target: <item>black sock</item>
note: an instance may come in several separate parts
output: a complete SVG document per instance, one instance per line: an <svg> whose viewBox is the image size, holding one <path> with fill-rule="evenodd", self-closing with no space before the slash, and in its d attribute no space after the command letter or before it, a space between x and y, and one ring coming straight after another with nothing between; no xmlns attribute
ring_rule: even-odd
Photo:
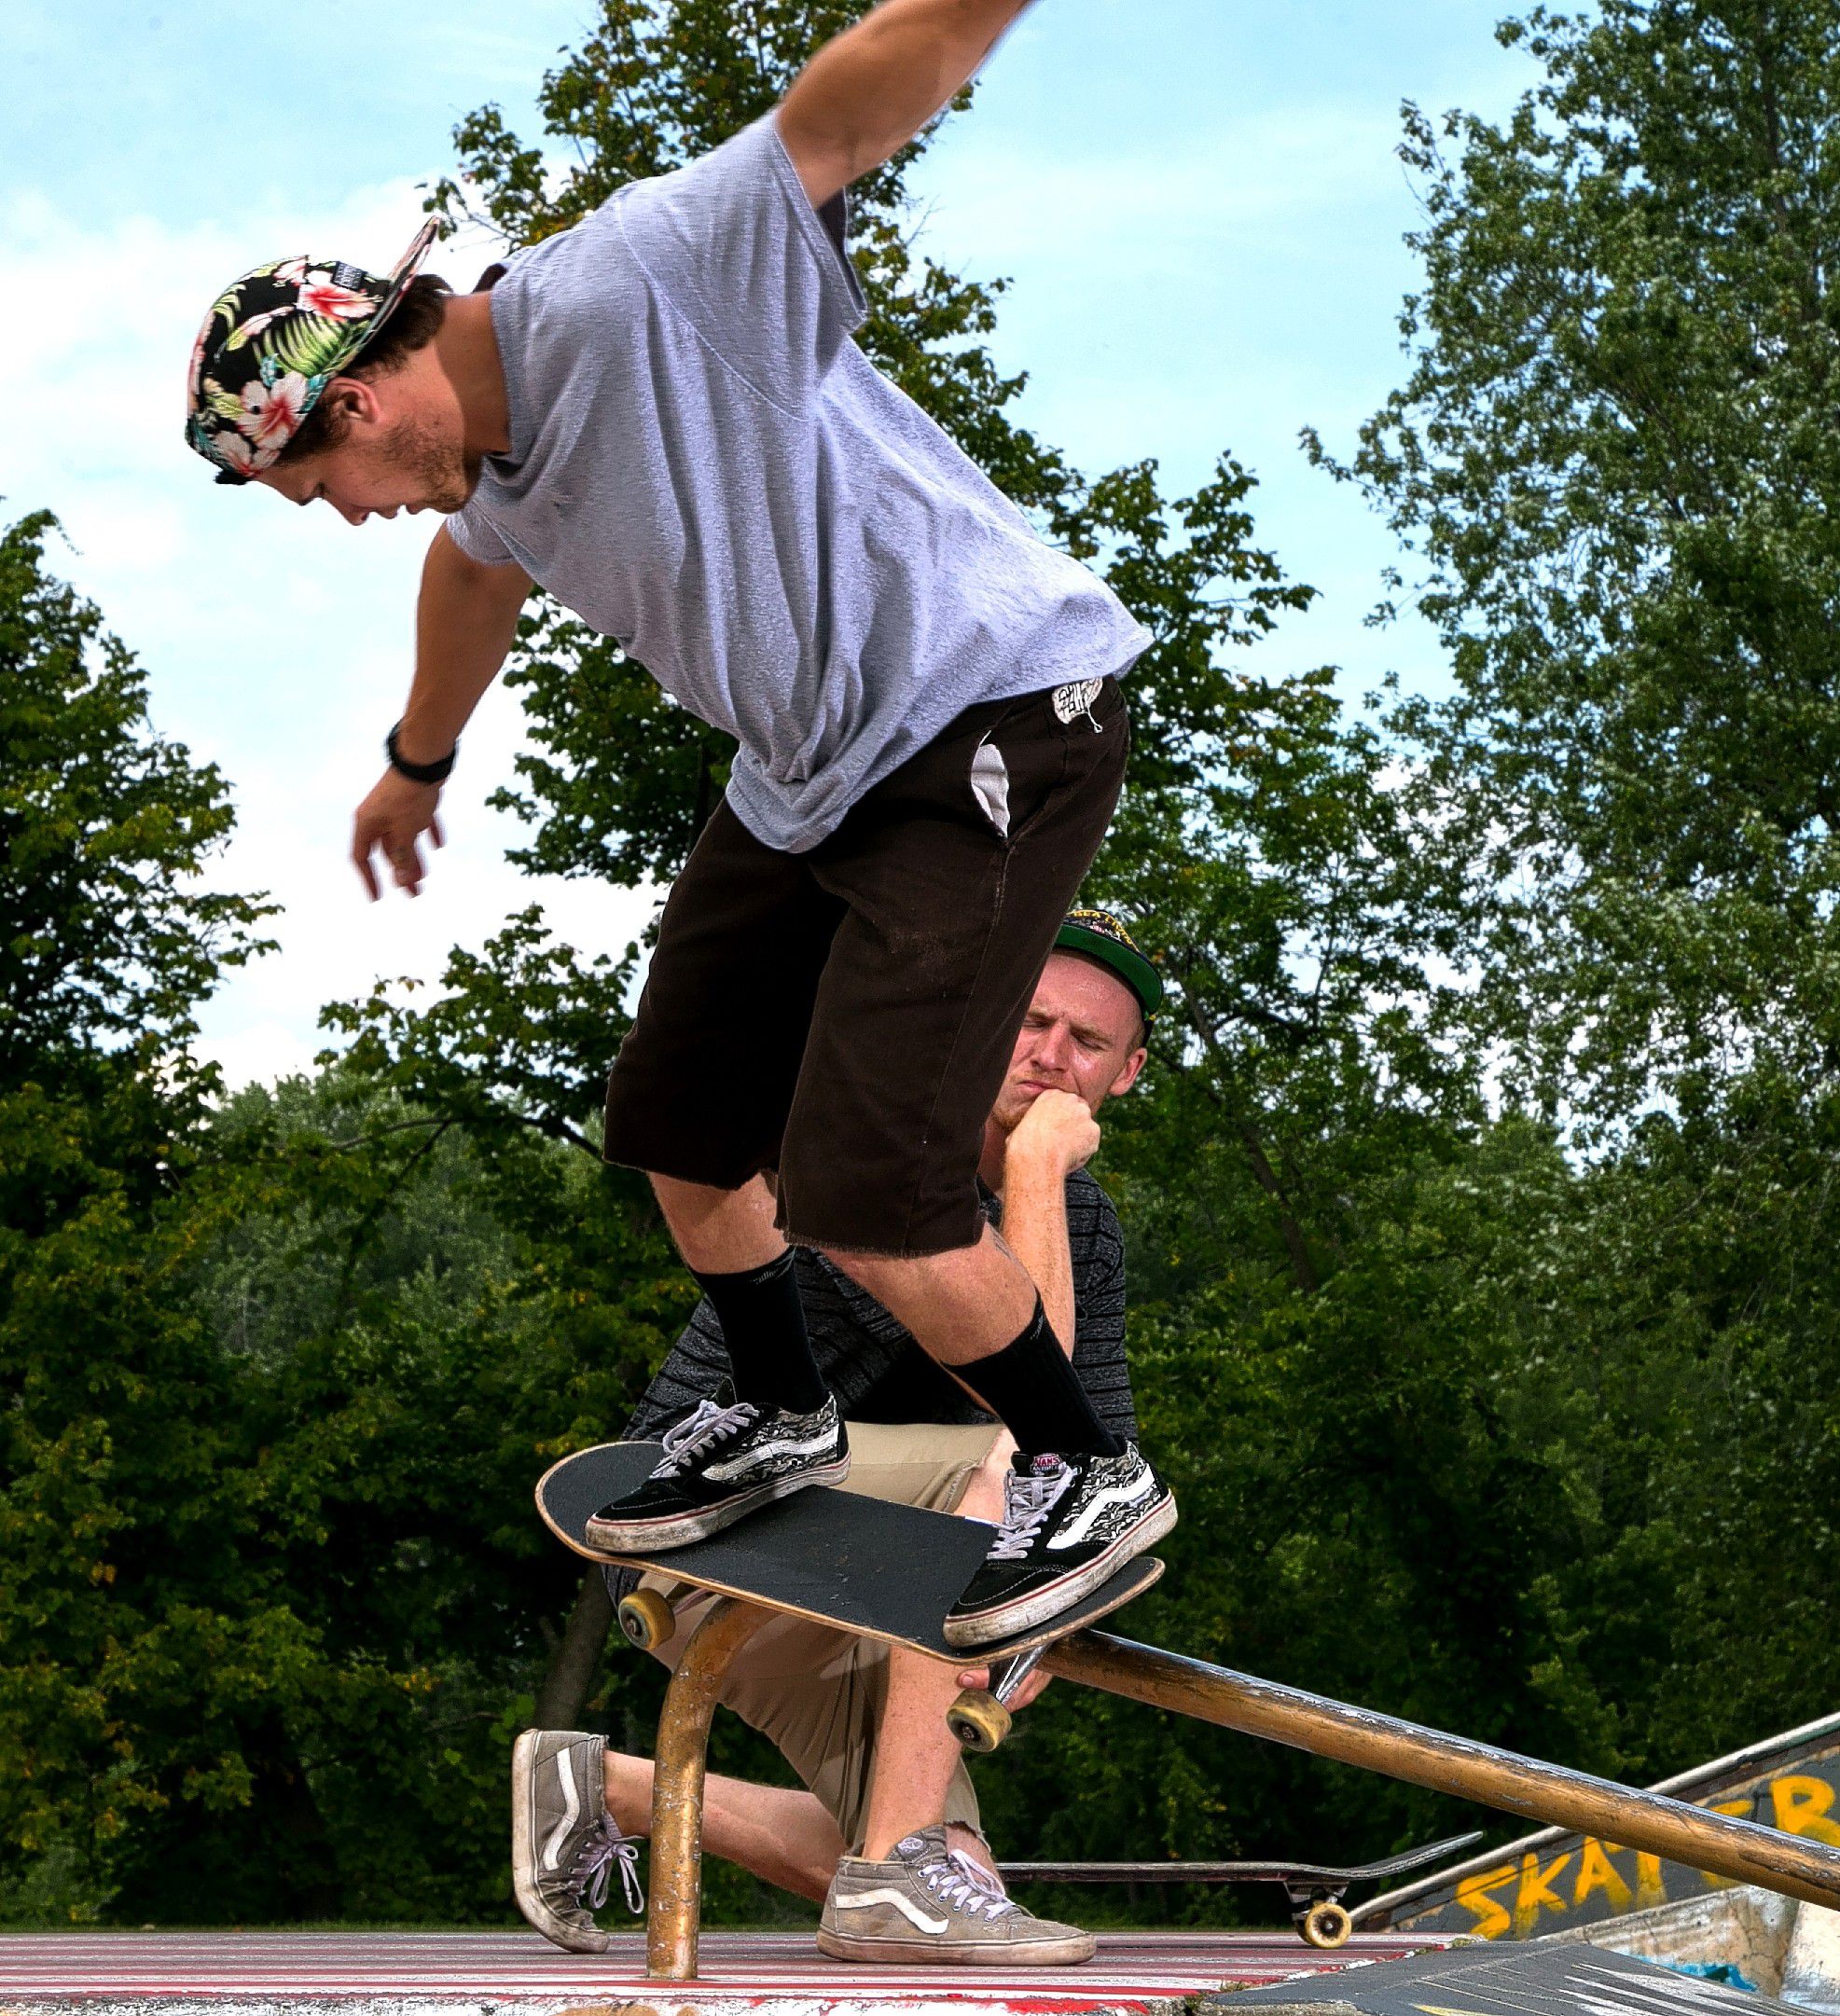
<svg viewBox="0 0 1840 2016"><path fill-rule="evenodd" d="M737 1398L768 1409L782 1408L799 1415L823 1407L829 1394L811 1354L796 1275L795 1252L790 1249L773 1261L741 1272L716 1274L692 1273L718 1317L730 1363Z"/></svg>
<svg viewBox="0 0 1840 2016"><path fill-rule="evenodd" d="M1049 1323L1039 1297L1031 1321L1018 1337L994 1354L951 1369L978 1393L1012 1432L1022 1453L1119 1455L1125 1445L1099 1420L1085 1388Z"/></svg>

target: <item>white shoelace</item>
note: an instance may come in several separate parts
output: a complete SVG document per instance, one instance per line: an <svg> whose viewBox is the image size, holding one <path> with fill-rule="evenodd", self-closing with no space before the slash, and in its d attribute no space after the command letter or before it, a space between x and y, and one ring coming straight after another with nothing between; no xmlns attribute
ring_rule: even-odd
<svg viewBox="0 0 1840 2016"><path fill-rule="evenodd" d="M634 1916L644 1912L644 1895L637 1874L638 1843L624 1838L610 1816L603 1816L600 1823L584 1837L570 1873L577 1898L595 1912L605 1905L609 1892L612 1865L618 1863L626 1903Z"/></svg>
<svg viewBox="0 0 1840 2016"><path fill-rule="evenodd" d="M961 1850L948 1849L943 1859L921 1864L919 1872L932 1893L975 1918L984 1915L994 1920L1017 1908L982 1867Z"/></svg>
<svg viewBox="0 0 1840 2016"><path fill-rule="evenodd" d="M1057 1472L1045 1475L1009 1473L1005 1476L1004 1513L997 1537L985 1557L990 1561L1025 1560L1048 1514L1073 1482L1073 1468L1064 1465Z"/></svg>
<svg viewBox="0 0 1840 2016"><path fill-rule="evenodd" d="M759 1411L753 1403L742 1402L725 1407L706 1398L688 1417L665 1432L663 1439L664 1457L652 1474L656 1476L674 1476L682 1473L700 1455L718 1443L752 1425L758 1417Z"/></svg>

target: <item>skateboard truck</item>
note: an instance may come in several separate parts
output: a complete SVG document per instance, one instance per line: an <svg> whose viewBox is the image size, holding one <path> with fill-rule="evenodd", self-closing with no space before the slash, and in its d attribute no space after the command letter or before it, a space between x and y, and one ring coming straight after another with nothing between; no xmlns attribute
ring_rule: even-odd
<svg viewBox="0 0 1840 2016"><path fill-rule="evenodd" d="M963 1689L948 1713L948 1725L962 1747L973 1754L987 1754L996 1749L1011 1731L1012 1718L1007 1705L1043 1657L1047 1646L1035 1646L992 1664L989 1689Z"/></svg>

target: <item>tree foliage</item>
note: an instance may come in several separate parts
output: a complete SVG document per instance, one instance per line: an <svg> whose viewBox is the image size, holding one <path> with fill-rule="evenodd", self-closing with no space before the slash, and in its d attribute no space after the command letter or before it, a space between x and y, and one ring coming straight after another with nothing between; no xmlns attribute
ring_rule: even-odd
<svg viewBox="0 0 1840 2016"><path fill-rule="evenodd" d="M1441 769L1480 882L1499 891L1484 1029L1504 1041L1519 1083L1548 1105L1622 1112L1641 1090L1684 1098L1764 1051L1811 1083L1833 1069L1834 993L1828 982L1840 725L1831 640L1840 566L1831 504L1840 475L1834 420L1836 209L1831 105L1840 61L1840 13L1823 1L1613 0L1590 17L1535 12L1500 32L1540 62L1545 76L1501 126L1458 112L1438 122L1409 107L1403 157L1422 180L1424 282L1402 315L1411 376L1366 427L1349 467L1420 563L1409 589L1443 634L1460 691L1458 705L1413 714Z"/></svg>
<svg viewBox="0 0 1840 2016"><path fill-rule="evenodd" d="M1404 152L1425 193L1404 383L1332 471L1363 487L1400 537L1400 577L1448 647L1455 694L1351 711L1329 669L1273 662L1311 596L1259 542L1252 476L1224 449L1192 496L1169 498L1152 463L1090 475L1032 433L988 346L1002 297L923 250L904 192L921 138L857 192L870 352L1060 545L1102 570L1154 638L1131 679L1131 781L1087 894L1127 908L1169 988L1144 1086L1110 1112L1101 1165L1131 1241L1131 1350L1146 1440L1183 1505L1167 1580L1132 1618L1145 1638L1592 1770L1651 1777L1821 1710L1837 1474L1833 931L1832 99L1840 0L1611 0L1586 20L1537 12L1501 30L1543 74L1506 121L1407 111ZM223 1098L190 1049L198 1001L257 942L260 904L202 891L195 873L229 822L222 780L146 726L139 670L43 562L44 519L0 538L0 1895L12 1917L505 1916L505 1751L527 1720L580 1722L643 1748L659 1692L652 1664L604 1653L606 1605L530 1517L529 1483L556 1454L616 1431L690 1301L641 1181L598 1161L598 1107L639 960L583 960L527 909L424 992L390 985L325 1015L335 1045L312 1078ZM1432 1797L1058 1686L980 1776L996 1838L1009 1854L1381 1853L1459 1818ZM543 84L540 144L481 110L457 131L463 172L432 198L528 243L767 111L809 49L856 8L804 0L609 0ZM724 782L729 751L606 642L540 601L513 664L536 743L518 780L524 866L629 884L670 878ZM1200 1918L1258 1904L1158 1891L1131 1909ZM711 1914L780 1910L762 1889L718 1875ZM720 1763L772 1771L762 1744L724 1725Z"/></svg>

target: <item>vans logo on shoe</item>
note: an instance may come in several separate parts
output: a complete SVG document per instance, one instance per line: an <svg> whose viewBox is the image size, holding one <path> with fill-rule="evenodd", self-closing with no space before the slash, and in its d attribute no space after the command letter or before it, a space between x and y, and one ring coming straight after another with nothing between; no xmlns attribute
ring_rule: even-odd
<svg viewBox="0 0 1840 2016"><path fill-rule="evenodd" d="M553 1871L558 1867L560 1854L580 1814L580 1802L567 1750L558 1750L553 1760L563 1803L562 1816L546 1841L542 1860L544 1869Z"/></svg>

